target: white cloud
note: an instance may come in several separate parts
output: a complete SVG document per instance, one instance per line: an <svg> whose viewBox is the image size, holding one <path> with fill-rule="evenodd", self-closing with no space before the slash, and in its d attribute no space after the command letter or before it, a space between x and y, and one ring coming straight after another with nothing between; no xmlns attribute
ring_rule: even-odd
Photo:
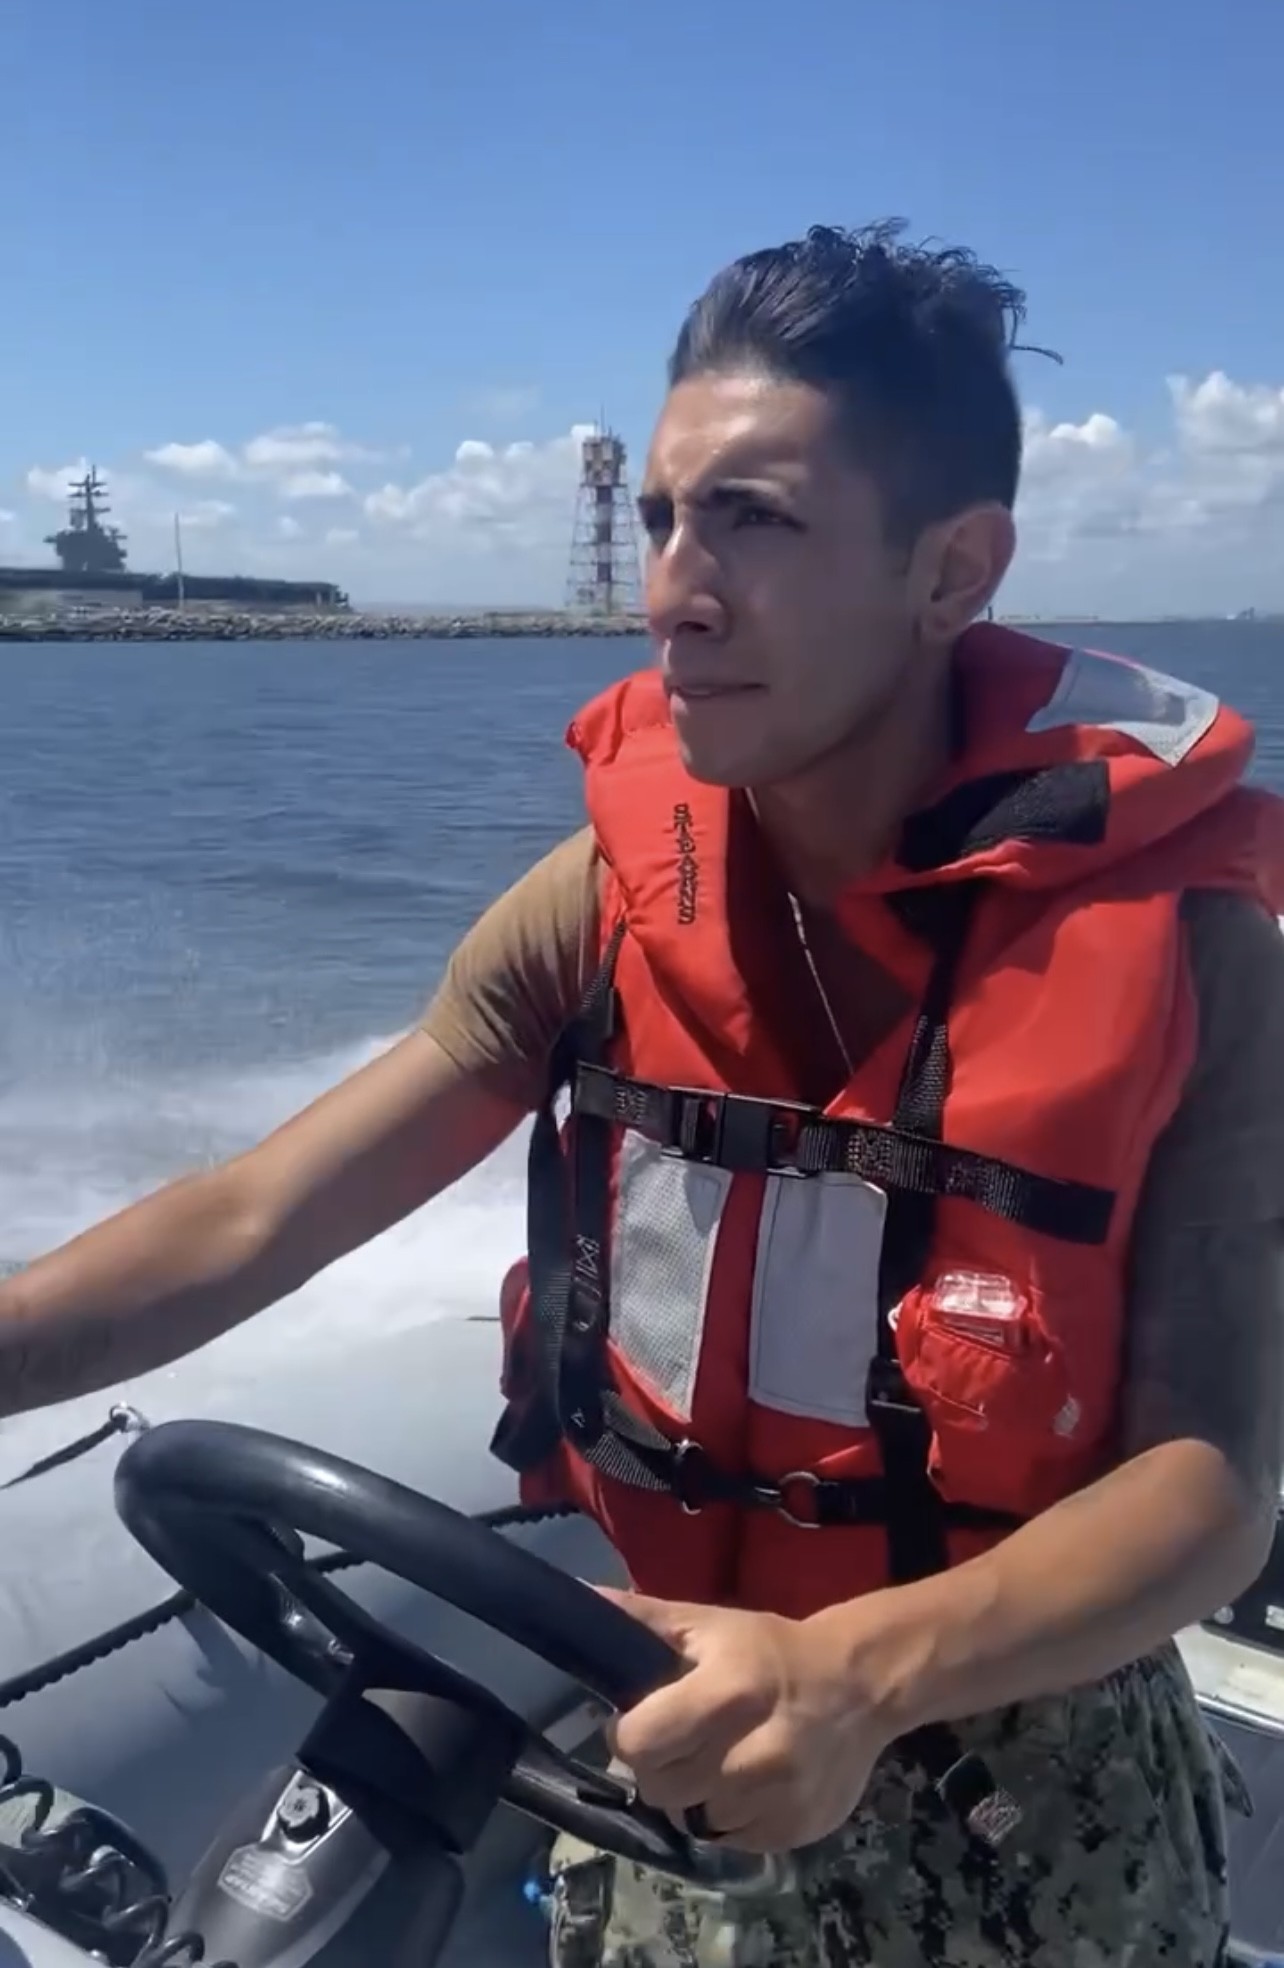
<svg viewBox="0 0 1284 1968"><path fill-rule="evenodd" d="M278 489L282 498L299 500L353 496L353 488L338 471L305 470L291 475L284 480Z"/></svg>
<svg viewBox="0 0 1284 1968"><path fill-rule="evenodd" d="M1176 375L1166 381L1172 414L1172 438L1146 447L1103 412L1093 413L1080 424L1050 424L1035 410L1028 416L1022 505L1036 529L1045 530L1050 519L1060 530L1065 551L1076 539L1116 531L1166 536L1196 532L1225 515L1269 507L1284 491L1284 388L1237 384L1220 371L1198 382Z"/></svg>
<svg viewBox="0 0 1284 1968"><path fill-rule="evenodd" d="M1067 463L1094 460L1112 470L1134 459L1134 445L1115 419L1102 412L1092 412L1081 425L1063 421L1052 426L1038 409L1030 412L1026 420L1025 443L1025 474L1055 476Z"/></svg>
<svg viewBox="0 0 1284 1968"><path fill-rule="evenodd" d="M241 467L238 461L226 447L214 439L205 439L190 443L171 442L146 451L144 455L147 462L185 477L198 478L235 478L240 476Z"/></svg>
<svg viewBox="0 0 1284 1968"><path fill-rule="evenodd" d="M354 527L331 527L324 534L324 543L331 548L345 548L356 544L360 539L360 531Z"/></svg>
<svg viewBox="0 0 1284 1968"><path fill-rule="evenodd" d="M0 526L8 527L17 523L17 515L14 511L7 509L0 509Z"/></svg>
<svg viewBox="0 0 1284 1968"><path fill-rule="evenodd" d="M1167 378L1178 434L1185 445L1195 453L1269 456L1284 461L1284 388L1261 384L1240 386L1220 370L1211 373L1197 384L1180 374Z"/></svg>
<svg viewBox="0 0 1284 1968"><path fill-rule="evenodd" d="M66 503L72 482L84 477L90 469L89 460L82 458L74 463L50 469L39 466L32 466L26 474L26 486L31 493L40 498Z"/></svg>
<svg viewBox="0 0 1284 1968"><path fill-rule="evenodd" d="M378 526L403 529L417 541L483 550L497 545L536 553L556 541L564 553L568 547L581 444L594 427L586 424L540 446L525 440L498 447L479 439L466 439L458 446L451 466L405 485L390 481L364 497L364 513Z"/></svg>
<svg viewBox="0 0 1284 1968"><path fill-rule="evenodd" d="M1040 559L1061 559L1077 542L1104 529L1133 528L1139 492L1137 446L1114 418L1096 411L1079 424L1068 421L1052 423L1036 408L1026 415L1020 517L1030 529L1023 548Z"/></svg>
<svg viewBox="0 0 1284 1968"><path fill-rule="evenodd" d="M1026 606L1043 612L1224 612L1244 606L1284 607L1284 568L1273 545L1284 506L1284 390L1272 384L1237 382L1219 370L1200 378L1167 378L1168 431L1147 441L1101 410L1075 422L1051 423L1036 410L1027 417L1025 470L1018 512L1021 545L1004 606Z"/></svg>
<svg viewBox="0 0 1284 1968"><path fill-rule="evenodd" d="M280 471L297 471L305 468L335 463L345 458L360 454L360 448L347 445L333 425L316 421L294 426L280 426L249 440L242 449L247 467L274 473Z"/></svg>
<svg viewBox="0 0 1284 1968"><path fill-rule="evenodd" d="M299 521L290 515L280 515L276 522L276 532L281 539L292 542L297 541L303 537L304 530Z"/></svg>
<svg viewBox="0 0 1284 1968"><path fill-rule="evenodd" d="M351 490L334 466L343 461L377 461L381 453L343 437L333 424L314 421L296 425L281 425L261 433L234 447L210 437L190 442L171 441L144 451L145 461L164 472L194 479L247 480L259 479L280 485L287 497L343 496Z"/></svg>

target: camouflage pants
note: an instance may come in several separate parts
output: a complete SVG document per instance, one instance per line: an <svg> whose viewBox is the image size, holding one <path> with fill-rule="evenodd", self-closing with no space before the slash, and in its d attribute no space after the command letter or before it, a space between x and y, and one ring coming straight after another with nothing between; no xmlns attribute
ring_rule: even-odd
<svg viewBox="0 0 1284 1968"><path fill-rule="evenodd" d="M627 1862L607 1859L564 1837L553 1848L551 1968L938 1968L1213 1968L1221 1961L1228 1927L1225 1804L1248 1808L1237 1771L1203 1725L1184 1666L1174 1646L1094 1686L1013 1707L957 1727L960 1744L984 1755L994 1776L1023 1806L1024 1818L996 1853L976 1842L917 1771L893 1752L878 1766L858 1813L837 1834L797 1855L797 1884L787 1894L756 1900L704 1893Z"/></svg>

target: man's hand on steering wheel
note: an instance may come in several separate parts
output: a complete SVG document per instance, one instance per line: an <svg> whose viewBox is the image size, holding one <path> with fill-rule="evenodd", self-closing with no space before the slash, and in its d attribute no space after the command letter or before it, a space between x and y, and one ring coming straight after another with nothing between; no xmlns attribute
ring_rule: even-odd
<svg viewBox="0 0 1284 1968"><path fill-rule="evenodd" d="M858 1682L832 1622L677 1603L599 1587L602 1595L637 1619L689 1663L689 1671L648 1694L621 1716L613 1731L615 1748L636 1779L640 1797L701 1836L726 1837L738 1850L771 1853L788 1852L826 1837L849 1817L865 1791L873 1766L892 1738L877 1710L861 1701Z"/></svg>

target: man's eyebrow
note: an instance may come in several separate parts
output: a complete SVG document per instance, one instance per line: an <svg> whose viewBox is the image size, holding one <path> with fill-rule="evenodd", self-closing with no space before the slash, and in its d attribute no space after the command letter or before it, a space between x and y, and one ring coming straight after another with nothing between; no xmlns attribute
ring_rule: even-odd
<svg viewBox="0 0 1284 1968"><path fill-rule="evenodd" d="M738 478L721 478L691 496L689 503L698 510L711 512L742 509L748 506L787 497L787 489L770 481ZM673 501L671 493L661 488L643 487L637 502L640 514L659 517L672 511Z"/></svg>

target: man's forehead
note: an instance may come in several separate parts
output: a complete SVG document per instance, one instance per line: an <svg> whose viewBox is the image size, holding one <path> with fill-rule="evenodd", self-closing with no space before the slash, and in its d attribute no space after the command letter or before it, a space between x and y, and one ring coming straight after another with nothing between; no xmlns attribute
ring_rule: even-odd
<svg viewBox="0 0 1284 1968"><path fill-rule="evenodd" d="M661 409L648 455L645 477L648 488L675 492L695 489L722 479L755 479L800 482L831 463L835 436L833 409L821 393L806 386L751 376L693 378L674 387Z"/></svg>

